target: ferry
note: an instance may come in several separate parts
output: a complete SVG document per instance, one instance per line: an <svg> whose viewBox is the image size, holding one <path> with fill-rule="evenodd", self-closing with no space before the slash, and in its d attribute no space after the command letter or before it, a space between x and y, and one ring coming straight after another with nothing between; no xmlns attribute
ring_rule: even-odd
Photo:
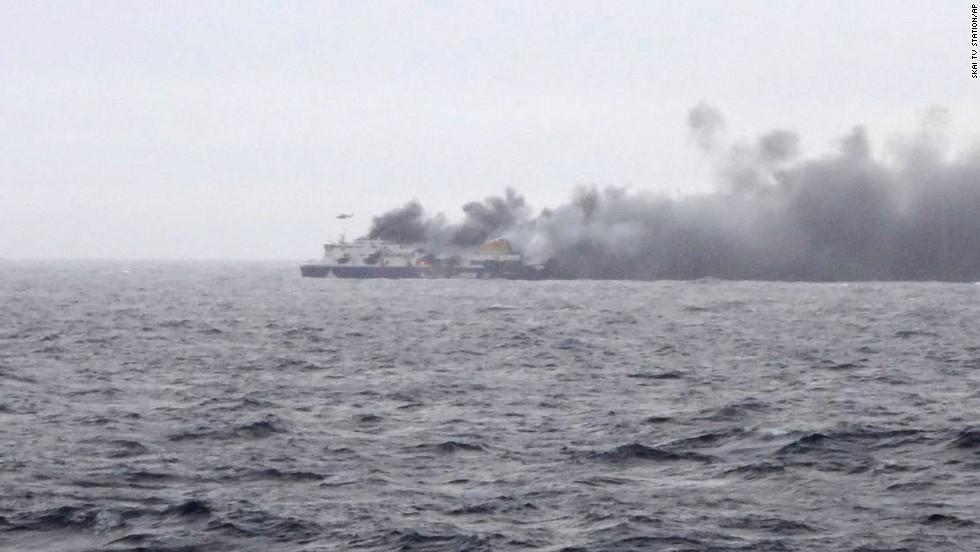
<svg viewBox="0 0 980 552"><path fill-rule="evenodd" d="M484 279L495 278L518 279L540 279L543 271L541 266L526 263L521 255L513 250L508 240L501 238L489 241L474 250L461 250L457 252L436 254L412 245L398 244L381 240L362 238L347 242L342 235L338 242L324 244L323 256L320 260L301 265L300 269L302 277L367 279L376 278L400 279L405 278L465 278Z"/></svg>

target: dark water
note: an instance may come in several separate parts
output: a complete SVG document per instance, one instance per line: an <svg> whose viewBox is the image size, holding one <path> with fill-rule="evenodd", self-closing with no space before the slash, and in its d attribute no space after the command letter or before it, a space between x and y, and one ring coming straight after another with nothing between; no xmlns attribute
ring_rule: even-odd
<svg viewBox="0 0 980 552"><path fill-rule="evenodd" d="M976 550L980 542L980 344L977 333L979 286L970 284L803 284L699 282L338 281L301 279L292 264L17 262L0 262L0 550L116 551L509 550Z"/></svg>

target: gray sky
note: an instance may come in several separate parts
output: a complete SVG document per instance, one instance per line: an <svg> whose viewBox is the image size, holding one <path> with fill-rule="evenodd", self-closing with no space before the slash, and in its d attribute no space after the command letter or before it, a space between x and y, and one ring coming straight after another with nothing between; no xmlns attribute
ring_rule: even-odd
<svg viewBox="0 0 980 552"><path fill-rule="evenodd" d="M730 134L750 138L777 127L799 131L804 155L819 155L856 124L866 124L876 149L885 147L896 133L913 129L922 113L937 104L948 109L954 142L967 146L980 136L980 80L970 79L970 2L394 2L0 2L0 257L203 258L310 258L342 229L336 213L354 212L347 234L364 234L374 216L416 197L429 209L457 218L461 204L516 187L536 209L565 202L576 184L614 185L679 195L710 191L715 171L687 134L687 110L704 100L723 111Z"/></svg>

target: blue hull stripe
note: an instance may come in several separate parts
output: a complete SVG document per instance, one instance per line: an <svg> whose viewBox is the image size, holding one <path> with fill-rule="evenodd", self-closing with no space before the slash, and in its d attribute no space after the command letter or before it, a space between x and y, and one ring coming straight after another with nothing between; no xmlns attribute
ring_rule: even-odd
<svg viewBox="0 0 980 552"><path fill-rule="evenodd" d="M421 278L423 271L418 267L375 267L371 266L363 267L330 266L325 265L303 265L300 270L303 277L328 277L330 273L339 278L365 279L378 278L398 279L407 278Z"/></svg>

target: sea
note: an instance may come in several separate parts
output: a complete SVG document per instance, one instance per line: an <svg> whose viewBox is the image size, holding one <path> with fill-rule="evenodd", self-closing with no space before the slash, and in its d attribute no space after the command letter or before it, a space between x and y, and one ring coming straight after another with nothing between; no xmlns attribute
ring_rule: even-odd
<svg viewBox="0 0 980 552"><path fill-rule="evenodd" d="M0 551L271 551L396 550L409 551L974 551L980 548L980 287L973 283L804 283L693 281L336 280L300 278L297 262L64 261L0 260Z"/></svg>

